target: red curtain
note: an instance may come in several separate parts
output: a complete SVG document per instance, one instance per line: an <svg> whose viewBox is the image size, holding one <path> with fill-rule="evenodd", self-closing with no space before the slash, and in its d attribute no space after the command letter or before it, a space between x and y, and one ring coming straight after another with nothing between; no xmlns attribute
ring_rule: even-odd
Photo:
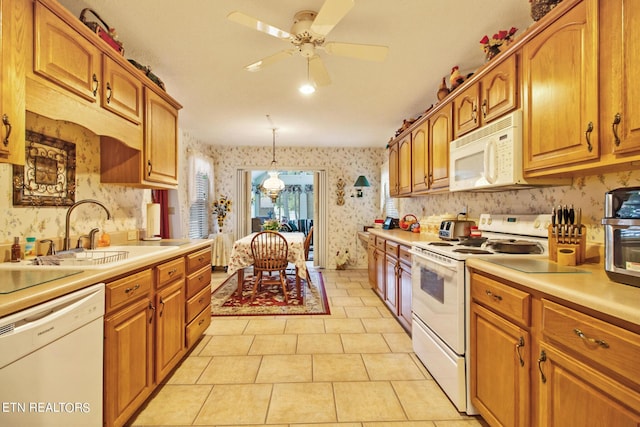
<svg viewBox="0 0 640 427"><path fill-rule="evenodd" d="M152 190L152 199L153 203L160 203L160 213L161 217L160 228L160 236L163 238L170 238L170 228L168 208L169 208L168 199L168 190Z"/></svg>

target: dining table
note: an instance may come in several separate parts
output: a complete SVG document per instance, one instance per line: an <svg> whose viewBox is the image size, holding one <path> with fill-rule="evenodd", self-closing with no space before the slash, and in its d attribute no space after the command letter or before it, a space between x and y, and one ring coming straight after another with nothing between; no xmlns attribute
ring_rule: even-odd
<svg viewBox="0 0 640 427"><path fill-rule="evenodd" d="M237 280L238 284L237 291L238 296L242 296L242 289L244 281L244 272L245 268L250 267L254 262L251 246L251 242L254 236L259 233L254 232L235 241L232 248L229 262L226 273L230 276L237 273ZM307 275L306 262L304 244L305 234L300 232L282 232L281 235L286 239L288 246L288 261L295 265L296 274L295 279L297 295L301 295L301 279L306 279Z"/></svg>

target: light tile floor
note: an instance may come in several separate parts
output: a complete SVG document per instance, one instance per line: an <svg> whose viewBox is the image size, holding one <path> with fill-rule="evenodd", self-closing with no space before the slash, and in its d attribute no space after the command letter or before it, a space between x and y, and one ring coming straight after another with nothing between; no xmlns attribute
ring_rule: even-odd
<svg viewBox="0 0 640 427"><path fill-rule="evenodd" d="M130 426L191 426L352 427L468 427L488 426L482 419L458 412L413 353L410 338L370 287L366 270L322 270L332 315L253 317L215 317L203 338L132 422ZM214 272L212 285L215 289L226 277L226 273Z"/></svg>

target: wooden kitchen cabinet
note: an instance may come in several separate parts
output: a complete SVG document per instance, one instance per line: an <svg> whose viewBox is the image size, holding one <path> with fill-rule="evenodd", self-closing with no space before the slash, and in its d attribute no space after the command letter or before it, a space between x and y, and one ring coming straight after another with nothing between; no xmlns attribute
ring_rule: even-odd
<svg viewBox="0 0 640 427"><path fill-rule="evenodd" d="M428 152L429 150L429 189L431 192L440 191L446 191L449 187L449 148L450 143L453 139L453 133L452 115L453 107L451 103L447 103L444 107L435 112L429 119L429 133L428 137L429 145Z"/></svg>
<svg viewBox="0 0 640 427"><path fill-rule="evenodd" d="M375 291L399 322L407 331L411 331L411 257L408 247L392 240L376 237L376 247L373 259L373 269L376 281L371 283ZM372 266L370 262L369 267L371 272Z"/></svg>
<svg viewBox="0 0 640 427"><path fill-rule="evenodd" d="M26 24L25 3L21 1L7 0L0 0L0 28L1 32L0 55L0 162L21 165L25 164L25 66L26 44L24 35Z"/></svg>
<svg viewBox="0 0 640 427"><path fill-rule="evenodd" d="M472 402L482 416L492 426L507 425L519 426L524 425L547 427L573 425L578 426L595 425L640 426L640 365L628 362L640 358L640 335L596 316L594 312L585 313L575 306L570 307L559 301L552 301L545 294L528 290L517 283L507 282L488 274L472 271L471 286L471 346L470 353Z"/></svg>
<svg viewBox="0 0 640 427"><path fill-rule="evenodd" d="M538 358L538 370L534 372L540 384L539 425L545 427L566 425L566 420L570 419L574 425L640 426L640 368L637 363L628 363L640 356L640 336L634 333L546 299L542 299L542 319L540 351Z"/></svg>
<svg viewBox="0 0 640 427"><path fill-rule="evenodd" d="M211 323L211 248L206 248L199 251L189 254L185 257L187 270L186 299L187 297L186 306L185 325L186 346L187 350L193 346Z"/></svg>
<svg viewBox="0 0 640 427"><path fill-rule="evenodd" d="M529 331L531 298L527 293L511 288L484 276L473 274L471 285L471 306L470 310L471 344L471 400L484 419L492 426L517 426L524 427L530 425L531 386L530 381L530 352L531 340Z"/></svg>
<svg viewBox="0 0 640 427"><path fill-rule="evenodd" d="M179 104L171 103L147 87L145 91L144 167L145 171L144 180L162 184L177 185L178 169L178 112Z"/></svg>
<svg viewBox="0 0 640 427"><path fill-rule="evenodd" d="M142 298L128 305L123 309L105 317L104 366L104 426L122 426L144 402L154 389L154 366L153 362L154 352L153 340L154 328L154 305L148 294Z"/></svg>
<svg viewBox="0 0 640 427"><path fill-rule="evenodd" d="M373 234L369 234L368 238L367 247L368 271L368 275L369 283L374 290L376 287L376 282L377 278L376 271L376 264L375 260L376 254L376 249L375 244L376 236Z"/></svg>
<svg viewBox="0 0 640 427"><path fill-rule="evenodd" d="M375 286L374 290L383 301L387 300L386 299L386 257L385 250L386 240L378 236L376 239L375 264L376 277Z"/></svg>
<svg viewBox="0 0 640 427"><path fill-rule="evenodd" d="M579 2L522 47L524 133L523 154L525 175L532 176L548 174L561 171L563 167L599 159L600 147L598 140L598 55L597 0L586 0Z"/></svg>
<svg viewBox="0 0 640 427"><path fill-rule="evenodd" d="M516 109L518 105L517 89L519 80L517 74L517 54L512 54L504 58L496 58L497 64L483 77L479 81L465 89L453 99L454 122L453 135L457 138L490 122Z"/></svg>
<svg viewBox="0 0 640 427"><path fill-rule="evenodd" d="M155 304L156 305L155 334L155 382L160 383L182 358L186 352L185 331L185 295L184 276L166 287L157 292Z"/></svg>
<svg viewBox="0 0 640 427"><path fill-rule="evenodd" d="M400 191L399 186L399 159L398 140L390 143L388 151L389 167L389 193L391 197L398 196Z"/></svg>
<svg viewBox="0 0 640 427"><path fill-rule="evenodd" d="M640 107L638 101L640 97L640 87L637 83L638 66L640 68L640 48L638 44L640 37L640 4L633 0L599 1L599 27L600 83L600 133L603 161L616 161L607 159L607 155L613 155L614 159L624 160L628 155L640 153Z"/></svg>
<svg viewBox="0 0 640 427"><path fill-rule="evenodd" d="M412 156L411 154L412 164L411 168L412 176L412 194L421 193L425 192L430 188L429 171L430 160L428 131L429 125L428 119L421 122L412 132Z"/></svg>
<svg viewBox="0 0 640 427"><path fill-rule="evenodd" d="M102 107L128 120L137 125L142 125L143 119L143 85L140 79L108 56L104 54L103 58L102 75L104 82L104 87L101 93L101 103Z"/></svg>
<svg viewBox="0 0 640 427"><path fill-rule="evenodd" d="M398 279L398 319L407 331L411 332L412 326L412 311L411 307L412 289L411 255L408 247L401 245L399 249L399 258Z"/></svg>
<svg viewBox="0 0 640 427"><path fill-rule="evenodd" d="M385 303L392 312L397 314L398 310L398 274L399 262L398 257L399 243L388 240L386 241L385 256L385 284L386 288L385 293Z"/></svg>

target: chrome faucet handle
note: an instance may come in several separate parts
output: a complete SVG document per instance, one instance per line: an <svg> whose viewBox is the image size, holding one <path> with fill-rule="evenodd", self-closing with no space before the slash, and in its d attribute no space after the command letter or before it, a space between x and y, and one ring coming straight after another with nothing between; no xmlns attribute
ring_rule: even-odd
<svg viewBox="0 0 640 427"><path fill-rule="evenodd" d="M89 248L93 250L94 249L96 248L95 239L97 232L99 232L99 228L93 228L89 233Z"/></svg>
<svg viewBox="0 0 640 427"><path fill-rule="evenodd" d="M55 243L50 239L44 239L39 242L43 244L45 243L49 243L49 246L46 255L54 255L56 254Z"/></svg>

